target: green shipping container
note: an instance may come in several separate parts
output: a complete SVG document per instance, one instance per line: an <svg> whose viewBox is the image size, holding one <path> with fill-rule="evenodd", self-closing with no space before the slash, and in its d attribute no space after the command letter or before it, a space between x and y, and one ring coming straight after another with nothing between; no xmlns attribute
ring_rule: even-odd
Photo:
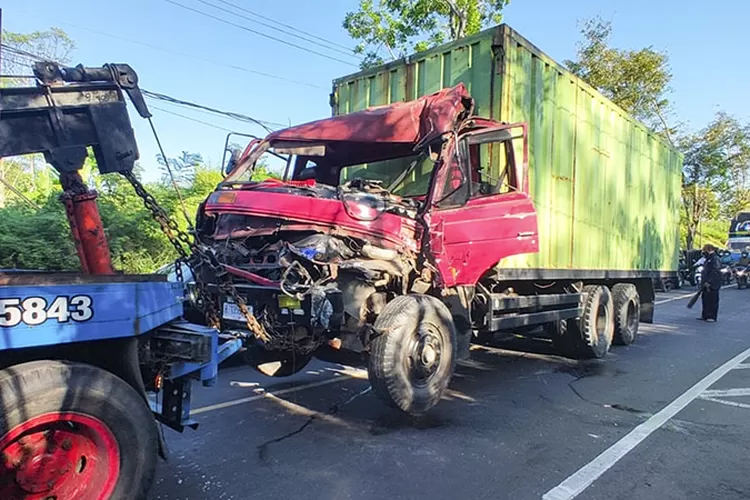
<svg viewBox="0 0 750 500"><path fill-rule="evenodd" d="M501 25L452 43L397 61L335 80L331 102L334 116L374 106L408 100L463 82L476 101L476 114L506 122L525 122L529 124L531 194L538 212L541 251L537 254L517 256L502 262L503 268L607 270L612 271L672 271L677 270L682 156L666 142L583 81L566 70L508 26Z"/></svg>

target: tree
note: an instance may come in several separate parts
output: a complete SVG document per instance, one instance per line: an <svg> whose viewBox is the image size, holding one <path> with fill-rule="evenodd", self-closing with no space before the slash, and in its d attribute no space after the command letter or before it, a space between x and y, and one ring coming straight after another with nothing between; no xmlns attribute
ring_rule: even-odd
<svg viewBox="0 0 750 500"><path fill-rule="evenodd" d="M666 53L654 50L651 46L638 50L626 50L610 47L612 31L611 23L596 17L583 22L581 30L583 41L579 43L575 61L567 60L564 63L569 70L581 78L626 111L652 128L663 134L671 143L675 130L669 126L667 118L670 114L670 103L667 97L670 91L669 85L672 78Z"/></svg>
<svg viewBox="0 0 750 500"><path fill-rule="evenodd" d="M175 181L179 187L184 187L192 182L197 167L201 166L204 162L201 154L197 153L191 153L187 151L182 151L180 156L176 158L169 158L168 161ZM168 183L172 183L172 177L166 167L165 159L158 153L156 157L162 171L162 181Z"/></svg>
<svg viewBox="0 0 750 500"><path fill-rule="evenodd" d="M352 38L359 42L353 51L364 56L361 67L365 68L384 63L381 51L384 47L392 60L404 56L411 51L422 51L450 40L455 40L473 34L490 25L499 23L502 18L501 11L511 0L360 0L358 10L346 13L343 26Z"/></svg>
<svg viewBox="0 0 750 500"><path fill-rule="evenodd" d="M32 64L39 59L54 61L67 64L76 46L73 40L68 36L66 32L56 27L43 31L37 31L26 34L2 30L2 44L5 50L3 50L2 69L3 74L20 75L29 75ZM0 80L0 86L20 85L27 84L29 80L22 78L9 78Z"/></svg>
<svg viewBox="0 0 750 500"><path fill-rule="evenodd" d="M44 31L37 31L26 34L3 30L1 35L3 48L2 61L2 74L16 75L10 78L0 78L0 87L29 85L31 81L27 78L18 78L17 75L25 75L31 74L30 67L38 58L68 63L76 45L64 31L54 27ZM49 186L50 174L42 155L29 155L12 160L12 167L28 175L31 184L35 189L38 178L42 180L44 186ZM0 177L7 180L10 161L0 158ZM8 194L5 184L0 183L0 208L6 205Z"/></svg>
<svg viewBox="0 0 750 500"><path fill-rule="evenodd" d="M748 207L750 200L750 126L741 123L734 117L724 112L719 112L705 128L696 133L682 137L679 141L679 147L685 155L683 170L683 203L685 211L686 235L687 248L692 248L697 230L703 220L721 215L728 219L738 211Z"/></svg>

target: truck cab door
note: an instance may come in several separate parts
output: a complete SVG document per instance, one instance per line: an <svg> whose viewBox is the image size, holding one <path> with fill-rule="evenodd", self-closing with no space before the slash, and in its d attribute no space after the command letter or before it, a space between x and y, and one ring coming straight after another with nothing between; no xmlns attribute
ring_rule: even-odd
<svg viewBox="0 0 750 500"><path fill-rule="evenodd" d="M449 147L434 184L428 221L430 230L429 239L432 255L446 286L473 285L492 267L506 257L519 254L534 253L539 251L537 217L529 192L528 171L528 149L525 123L488 128L464 134Z"/></svg>

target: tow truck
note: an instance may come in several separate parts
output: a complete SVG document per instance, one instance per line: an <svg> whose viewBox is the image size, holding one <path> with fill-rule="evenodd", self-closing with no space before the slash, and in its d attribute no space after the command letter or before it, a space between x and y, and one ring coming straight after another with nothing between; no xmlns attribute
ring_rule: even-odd
<svg viewBox="0 0 750 500"><path fill-rule="evenodd" d="M41 152L59 174L63 192L61 196L81 266L81 272L0 271L0 499L28 499L83 500L145 498L153 480L158 456L167 457L159 422L178 431L198 426L190 417L191 386L194 379L209 387L217 382L218 365L240 348L240 339L221 339L215 328L182 320L186 288L179 282L169 282L164 275L129 275L115 271L96 202L97 193L86 186L79 172L91 148L101 175L125 175L178 249L190 242L132 173L139 154L128 113L126 94L141 117L152 117L138 86L138 76L128 64L107 64L100 68L66 67L46 62L34 65L37 86L0 89L0 158Z"/></svg>

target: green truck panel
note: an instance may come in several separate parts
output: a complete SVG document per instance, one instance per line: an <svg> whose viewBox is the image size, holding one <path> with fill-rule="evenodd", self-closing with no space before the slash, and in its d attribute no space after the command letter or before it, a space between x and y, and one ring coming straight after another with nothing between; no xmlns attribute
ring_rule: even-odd
<svg viewBox="0 0 750 500"><path fill-rule="evenodd" d="M476 114L508 122L528 122L529 128L531 193L538 213L540 237L540 253L507 258L501 265L506 268L612 270L629 271L672 271L677 270L682 156L662 139L584 82L566 70L505 24L401 60L335 80L331 102L334 116L374 106L408 100L463 82L476 101Z"/></svg>

